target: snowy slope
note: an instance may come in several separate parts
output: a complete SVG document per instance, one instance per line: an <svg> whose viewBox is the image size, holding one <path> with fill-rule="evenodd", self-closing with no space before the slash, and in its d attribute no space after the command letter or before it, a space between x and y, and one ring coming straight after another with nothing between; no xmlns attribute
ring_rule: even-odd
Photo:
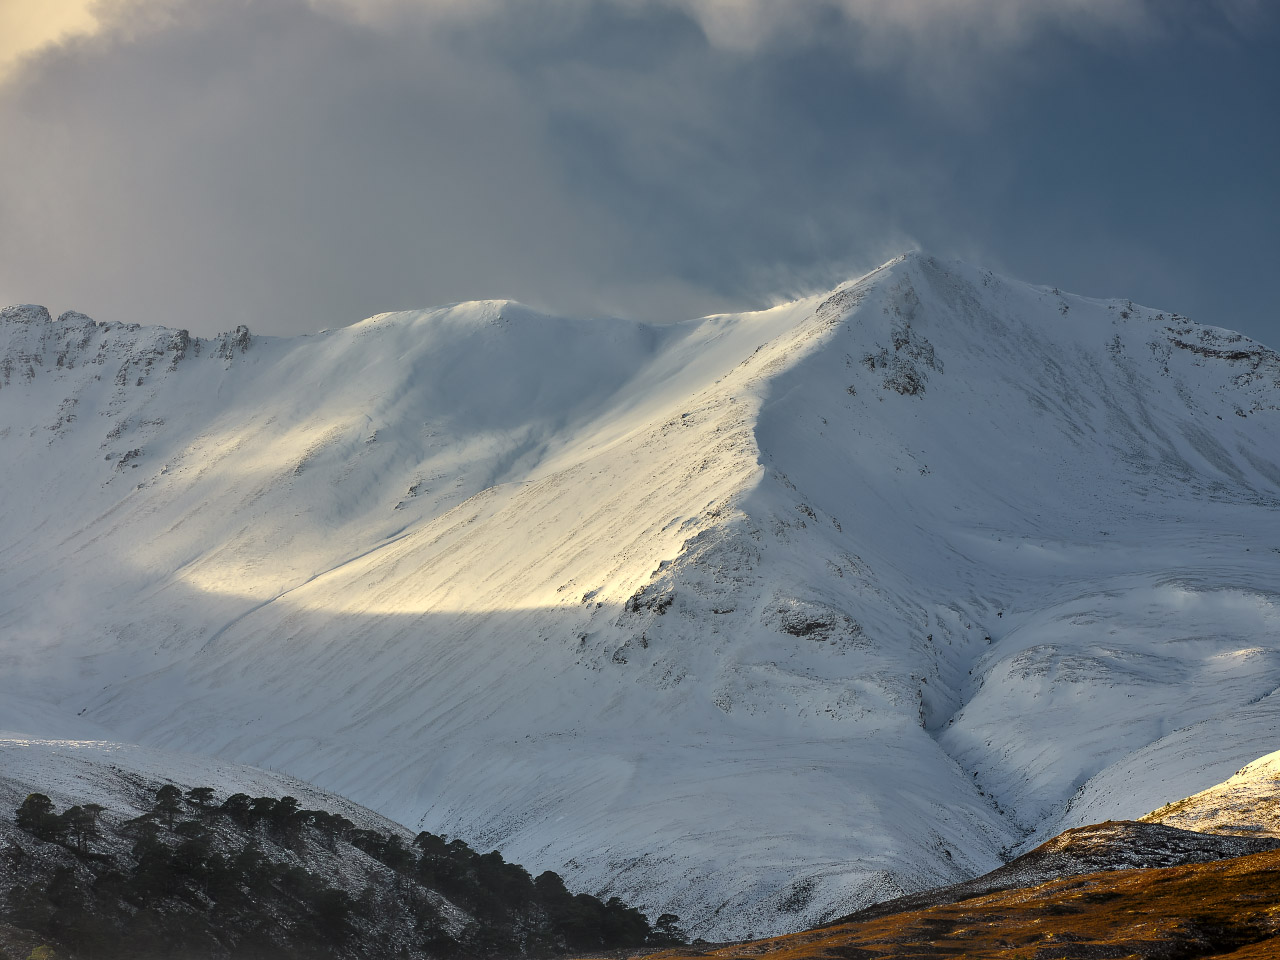
<svg viewBox="0 0 1280 960"><path fill-rule="evenodd" d="M414 835L400 825L343 798L286 775L219 760L97 739L42 739L0 730L0 837L21 836L12 818L14 809L33 791L49 796L60 811L76 804L97 803L111 814L113 820L137 817L151 809L158 785L173 782L184 790L217 783L220 798L239 792L252 796L293 796L304 809L320 809L342 815L361 828L399 835L409 844Z"/></svg>
<svg viewBox="0 0 1280 960"><path fill-rule="evenodd" d="M345 329L286 341L231 334L217 341L11 309L0 323L0 482L6 492L0 553L0 698L22 694L30 733L78 713L122 740L285 770L409 824L499 847L509 859L682 916L700 934L723 938L798 928L901 892L962 879L997 866L1001 851L1070 825L1094 785L1129 817L1201 787L1205 769L1236 770L1273 730L1280 666L1274 586L1280 567L1280 359L1241 336L1126 303L1090 300L1013 282L961 265L911 255L828 294L762 312L659 326L550 318L502 301L378 317Z"/></svg>
<svg viewBox="0 0 1280 960"><path fill-rule="evenodd" d="M1165 824L1182 829L1209 833L1251 837L1280 838L1280 751L1275 751L1247 764L1225 781L1184 799L1169 804L1141 818L1147 822Z"/></svg>

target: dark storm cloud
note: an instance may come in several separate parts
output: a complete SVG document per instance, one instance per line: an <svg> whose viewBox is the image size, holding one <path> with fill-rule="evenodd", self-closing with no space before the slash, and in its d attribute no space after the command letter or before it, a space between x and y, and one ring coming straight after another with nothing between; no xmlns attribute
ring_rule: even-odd
<svg viewBox="0 0 1280 960"><path fill-rule="evenodd" d="M1130 296L1270 338L1266 275L1277 258L1277 215L1274 22L1257 4L977 0L771 4L746 0L555 0L544 3L255 0L213 3L156 1L109 7L103 31L30 59L0 91L0 300L39 300L103 317L186 326L207 333L242 321L263 332L299 332L352 321L376 311L503 295L564 311L674 317L753 305L837 281L915 243L1085 293Z"/></svg>

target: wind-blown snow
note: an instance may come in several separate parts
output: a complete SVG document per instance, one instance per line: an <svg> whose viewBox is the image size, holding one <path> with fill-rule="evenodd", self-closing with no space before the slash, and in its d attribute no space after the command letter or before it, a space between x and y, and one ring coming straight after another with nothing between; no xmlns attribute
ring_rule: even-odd
<svg viewBox="0 0 1280 960"><path fill-rule="evenodd" d="M696 933L719 938L793 930L900 892L962 879L998 866L1001 851L1069 824L1092 785L1124 770L1103 792L1132 816L1205 786L1206 770L1236 770L1272 731L1280 671L1275 584L1280 567L1280 359L1244 337L1120 301L1095 301L1012 282L966 266L911 255L829 294L764 311L660 326L552 318L500 301L389 315L316 336L276 341L238 331L215 341L10 307L0 322L0 481L6 494L0 552L0 692L35 700L29 734L54 721L38 711L82 714L120 740L285 770L405 823L500 848L508 859L681 915ZM1143 785L1159 776L1168 795L1145 803Z"/></svg>

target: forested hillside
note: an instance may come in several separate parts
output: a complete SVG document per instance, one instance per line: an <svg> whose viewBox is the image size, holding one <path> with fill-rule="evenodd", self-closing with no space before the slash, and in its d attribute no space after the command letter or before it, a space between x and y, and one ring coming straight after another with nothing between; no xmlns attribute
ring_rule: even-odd
<svg viewBox="0 0 1280 960"><path fill-rule="evenodd" d="M0 854L3 905L0 912L0 956L23 959L42 945L64 958L183 958L187 960L420 957L534 957L669 942L675 936L674 917L663 917L656 932L644 915L617 900L570 893L559 876L549 871L535 877L495 852L479 854L463 842L423 832L414 837L359 827L341 814L301 807L296 799L235 794L220 799L211 787L180 788L161 784L143 816L124 818L93 802L58 810L47 796L33 792L7 818L8 843Z"/></svg>

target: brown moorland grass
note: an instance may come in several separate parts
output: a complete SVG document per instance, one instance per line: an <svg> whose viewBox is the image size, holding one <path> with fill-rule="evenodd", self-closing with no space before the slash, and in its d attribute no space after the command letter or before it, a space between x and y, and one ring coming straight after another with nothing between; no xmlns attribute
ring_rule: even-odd
<svg viewBox="0 0 1280 960"><path fill-rule="evenodd" d="M1026 888L1002 891L955 903L906 912L748 943L684 947L646 955L653 960L691 960L695 958L770 960L882 960L886 958L993 960L1192 960L1199 957L1238 960L1280 960L1280 851L1270 851L1205 864L1157 869L1134 869L1081 875Z"/></svg>

